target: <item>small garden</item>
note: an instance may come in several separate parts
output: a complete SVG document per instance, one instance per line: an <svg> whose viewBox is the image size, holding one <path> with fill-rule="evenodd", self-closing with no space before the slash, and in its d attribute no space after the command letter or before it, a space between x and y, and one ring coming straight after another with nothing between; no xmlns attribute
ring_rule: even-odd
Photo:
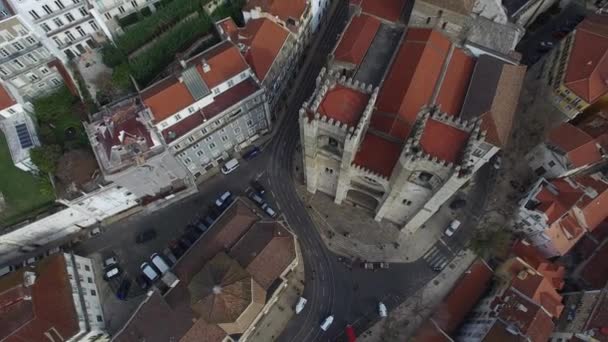
<svg viewBox="0 0 608 342"><path fill-rule="evenodd" d="M104 64L113 69L112 82L116 87L127 89L131 88L130 75L136 80L140 87L144 87L154 80L169 64L175 60L175 55L185 49L211 30L212 22L208 15L203 11L202 6L207 0L174 0L159 6L156 11L146 16L141 12L139 21L125 28L125 33L116 39L116 46L108 44L102 50Z"/></svg>

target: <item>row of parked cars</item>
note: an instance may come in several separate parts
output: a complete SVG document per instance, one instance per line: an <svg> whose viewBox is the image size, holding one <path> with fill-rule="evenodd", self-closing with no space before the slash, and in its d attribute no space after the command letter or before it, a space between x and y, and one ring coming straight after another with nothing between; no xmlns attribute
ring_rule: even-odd
<svg viewBox="0 0 608 342"><path fill-rule="evenodd" d="M17 270L21 269L21 268L33 265L38 261L44 258L53 254L61 252L61 248L57 247L51 249L40 255L35 256L31 257L24 261L11 265L7 265L0 268L0 277Z"/></svg>

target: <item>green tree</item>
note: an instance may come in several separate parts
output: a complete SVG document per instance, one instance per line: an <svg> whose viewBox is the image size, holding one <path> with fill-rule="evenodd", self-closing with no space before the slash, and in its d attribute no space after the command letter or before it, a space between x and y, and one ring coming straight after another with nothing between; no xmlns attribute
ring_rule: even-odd
<svg viewBox="0 0 608 342"><path fill-rule="evenodd" d="M126 91L131 90L132 86L130 75L130 70L129 65L125 63L118 66L114 68L112 75L112 85L122 91Z"/></svg>
<svg viewBox="0 0 608 342"><path fill-rule="evenodd" d="M58 145L41 145L43 146L32 148L30 151L30 156L32 161L37 167L40 171L45 173L52 174L56 171L58 161L62 154L62 148Z"/></svg>
<svg viewBox="0 0 608 342"><path fill-rule="evenodd" d="M34 110L39 121L45 123L53 123L62 119L63 118L72 116L72 108L74 100L74 97L71 93L68 88L65 86L53 93L46 96L40 97L34 100Z"/></svg>
<svg viewBox="0 0 608 342"><path fill-rule="evenodd" d="M45 196L53 196L54 194L54 189L50 181L47 177L42 176L37 178L37 182L40 193Z"/></svg>
<svg viewBox="0 0 608 342"><path fill-rule="evenodd" d="M506 255L512 239L512 232L504 228L500 228L496 229L477 229L470 241L469 248L480 257L486 259L493 257L498 257Z"/></svg>

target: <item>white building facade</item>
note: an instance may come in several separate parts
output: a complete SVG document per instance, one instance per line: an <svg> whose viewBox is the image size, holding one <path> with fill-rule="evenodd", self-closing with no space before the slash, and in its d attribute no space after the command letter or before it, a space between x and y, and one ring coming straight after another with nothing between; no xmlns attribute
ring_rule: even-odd
<svg viewBox="0 0 608 342"><path fill-rule="evenodd" d="M139 12L145 11L154 12L156 9L156 5L160 0L87 0L92 7L91 12L94 18L105 26L113 36L121 35L124 31L119 22L120 19Z"/></svg>

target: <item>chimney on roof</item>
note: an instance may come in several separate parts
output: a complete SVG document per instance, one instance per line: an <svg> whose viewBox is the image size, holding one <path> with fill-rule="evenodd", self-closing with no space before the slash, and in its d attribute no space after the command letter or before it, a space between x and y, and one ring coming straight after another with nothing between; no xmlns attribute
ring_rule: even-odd
<svg viewBox="0 0 608 342"><path fill-rule="evenodd" d="M528 310L526 306L520 303L517 307L518 309L519 310L523 312L527 312Z"/></svg>
<svg viewBox="0 0 608 342"><path fill-rule="evenodd" d="M187 66L187 64L185 60L181 59L180 58L179 62L183 69L184 67L184 70Z"/></svg>
<svg viewBox="0 0 608 342"><path fill-rule="evenodd" d="M125 134L126 134L124 130L121 130L119 133L118 138L122 145L123 142L124 144L124 140Z"/></svg>
<svg viewBox="0 0 608 342"><path fill-rule="evenodd" d="M211 69L211 68L206 59L203 59L202 62L202 67L204 72L206 73L210 71Z"/></svg>

